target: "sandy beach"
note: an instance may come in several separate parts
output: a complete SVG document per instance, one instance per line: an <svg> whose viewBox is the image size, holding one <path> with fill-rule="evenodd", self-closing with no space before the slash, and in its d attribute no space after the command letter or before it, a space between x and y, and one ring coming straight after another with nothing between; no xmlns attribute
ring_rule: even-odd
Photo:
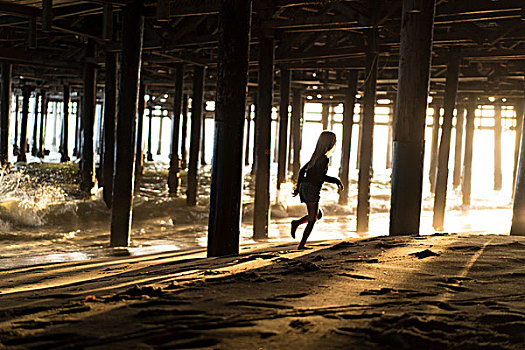
<svg viewBox="0 0 525 350"><path fill-rule="evenodd" d="M0 275L0 348L11 349L168 349L191 348L228 349L334 349L346 348L369 349L525 349L525 238L496 235L445 235L410 237L382 237L356 240L314 242L304 251L295 251L296 243L265 243L243 246L240 257L205 258L205 250L199 249L135 257L126 256L126 250L115 251L116 257L82 262L61 263L2 271Z"/></svg>

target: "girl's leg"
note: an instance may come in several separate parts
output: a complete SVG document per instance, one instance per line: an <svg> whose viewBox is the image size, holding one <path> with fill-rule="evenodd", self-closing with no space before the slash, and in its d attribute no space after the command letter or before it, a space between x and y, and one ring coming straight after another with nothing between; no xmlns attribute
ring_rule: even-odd
<svg viewBox="0 0 525 350"><path fill-rule="evenodd" d="M315 202L311 203L307 203L308 215L308 223L305 229L300 243L298 247L298 249L304 249L307 240L313 229L313 227L316 221L319 214L319 204L318 202Z"/></svg>
<svg viewBox="0 0 525 350"><path fill-rule="evenodd" d="M291 225L292 226L291 231L291 235L295 240L295 234L298 227L303 224L308 222L308 215L306 215L301 218L297 220L292 220ZM321 209L318 209L317 221L318 220L322 218L322 213Z"/></svg>

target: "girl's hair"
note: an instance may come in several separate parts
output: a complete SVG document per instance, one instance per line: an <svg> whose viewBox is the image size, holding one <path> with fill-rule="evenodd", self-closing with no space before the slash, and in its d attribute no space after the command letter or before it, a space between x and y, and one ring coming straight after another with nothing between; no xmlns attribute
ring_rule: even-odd
<svg viewBox="0 0 525 350"><path fill-rule="evenodd" d="M323 131L320 135L314 152L310 160L307 165L306 170L310 169L315 166L316 163L330 152L334 147L336 143L336 136L334 132L328 131Z"/></svg>

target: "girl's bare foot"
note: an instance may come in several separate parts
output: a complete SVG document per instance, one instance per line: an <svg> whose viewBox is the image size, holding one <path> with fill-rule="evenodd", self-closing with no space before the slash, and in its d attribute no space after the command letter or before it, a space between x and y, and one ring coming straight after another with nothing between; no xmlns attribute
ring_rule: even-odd
<svg viewBox="0 0 525 350"><path fill-rule="evenodd" d="M291 225L291 235L294 240L295 238L295 234L297 229L299 225L296 220L292 220Z"/></svg>

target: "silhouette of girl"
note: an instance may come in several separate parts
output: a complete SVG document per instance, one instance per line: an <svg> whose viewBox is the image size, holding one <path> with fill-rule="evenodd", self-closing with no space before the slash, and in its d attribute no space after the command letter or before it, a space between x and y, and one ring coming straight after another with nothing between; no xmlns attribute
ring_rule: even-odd
<svg viewBox="0 0 525 350"><path fill-rule="evenodd" d="M307 223L300 243L297 249L303 249L316 221L322 217L322 213L319 207L320 193L323 183L327 182L335 184L342 190L343 186L340 179L326 175L328 168L329 158L328 158L336 143L336 135L330 131L323 131L320 135L314 152L309 162L304 165L300 170L296 186L293 193L293 197L299 194L302 203L306 204L309 214L297 220L292 220L291 225L291 236L295 239L295 233L298 227L303 223Z"/></svg>

